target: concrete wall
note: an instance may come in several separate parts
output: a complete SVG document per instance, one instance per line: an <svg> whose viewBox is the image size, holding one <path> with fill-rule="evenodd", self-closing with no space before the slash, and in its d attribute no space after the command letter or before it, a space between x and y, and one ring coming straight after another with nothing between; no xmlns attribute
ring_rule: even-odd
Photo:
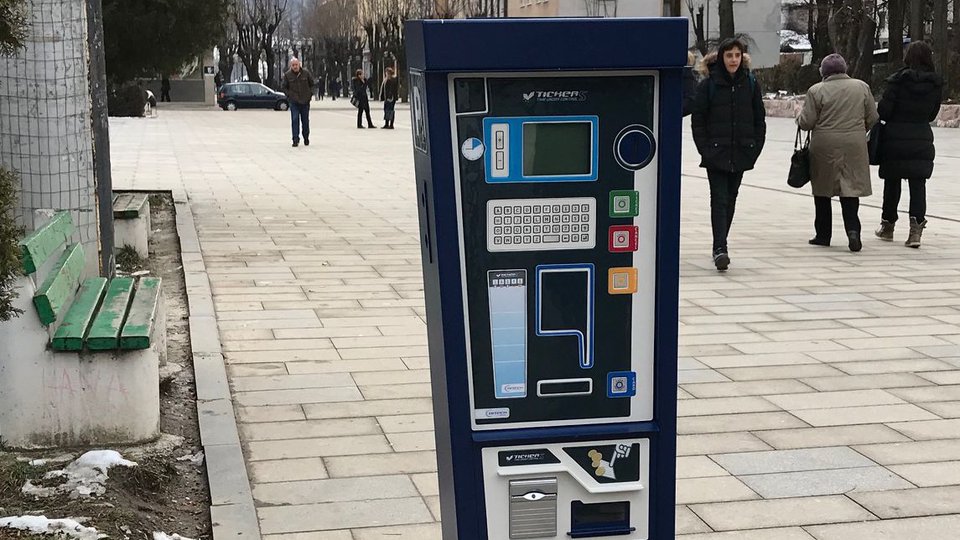
<svg viewBox="0 0 960 540"><path fill-rule="evenodd" d="M178 80L170 79L171 88L170 95L172 102L205 102L204 79L190 79ZM153 92L159 103L161 96L161 82L158 78L157 80L147 80L143 81L144 88Z"/></svg>
<svg viewBox="0 0 960 540"><path fill-rule="evenodd" d="M88 73L87 20L84 0L29 0L27 9L30 26L25 49L13 57L0 57L0 163L19 172L22 183L19 208L15 211L17 220L28 231L36 229L34 209L70 210L78 230L87 259L87 275L99 275L99 255L98 206L94 168L92 110Z"/></svg>

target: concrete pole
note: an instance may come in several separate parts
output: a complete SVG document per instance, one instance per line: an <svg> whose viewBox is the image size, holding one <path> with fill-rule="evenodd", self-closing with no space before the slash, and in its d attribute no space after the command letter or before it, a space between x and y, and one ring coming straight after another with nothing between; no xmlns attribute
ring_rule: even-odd
<svg viewBox="0 0 960 540"><path fill-rule="evenodd" d="M35 209L67 210L71 212L87 257L87 275L100 275L100 241L94 153L91 90L89 75L88 23L85 0L30 0L28 4L29 32L25 49L15 56L0 58L0 162L18 172L21 179L18 208L15 212L18 223L29 231L35 228ZM102 202L112 206L112 200Z"/></svg>

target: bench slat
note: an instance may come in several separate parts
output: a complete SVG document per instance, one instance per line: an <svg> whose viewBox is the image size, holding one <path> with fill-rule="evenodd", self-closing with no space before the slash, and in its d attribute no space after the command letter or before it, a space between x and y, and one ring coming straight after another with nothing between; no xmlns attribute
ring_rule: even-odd
<svg viewBox="0 0 960 540"><path fill-rule="evenodd" d="M138 193L125 193L120 195L113 205L113 211L115 219L130 219L137 218L143 210L148 198L148 194Z"/></svg>
<svg viewBox="0 0 960 540"><path fill-rule="evenodd" d="M158 308L161 289L161 278L141 278L121 334L120 343L120 348L126 350L140 350L149 348Z"/></svg>
<svg viewBox="0 0 960 540"><path fill-rule="evenodd" d="M43 324L48 326L56 321L65 305L76 291L79 285L85 264L83 249L80 244L73 244L65 250L53 269L36 293L33 300L40 319Z"/></svg>
<svg viewBox="0 0 960 540"><path fill-rule="evenodd" d="M92 350L110 350L117 349L119 345L119 336L133 290L134 278L124 277L111 280L101 307L94 320L86 341L87 347Z"/></svg>
<svg viewBox="0 0 960 540"><path fill-rule="evenodd" d="M29 235L20 242L22 263L24 272L29 275L34 273L53 255L61 250L62 246L68 243L74 231L72 219L69 212L59 212L51 220Z"/></svg>
<svg viewBox="0 0 960 540"><path fill-rule="evenodd" d="M83 342L106 288L108 279L100 277L87 279L83 282L75 300L69 309L63 321L57 330L52 342L53 349L60 351L79 351L83 349Z"/></svg>

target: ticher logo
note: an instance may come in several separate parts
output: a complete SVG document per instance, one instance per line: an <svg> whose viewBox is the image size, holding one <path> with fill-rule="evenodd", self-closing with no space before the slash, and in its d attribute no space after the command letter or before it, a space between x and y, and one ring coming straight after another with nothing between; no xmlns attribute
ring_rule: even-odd
<svg viewBox="0 0 960 540"><path fill-rule="evenodd" d="M568 90L566 91L534 91L521 94L525 102L582 102L587 100L588 92L577 90Z"/></svg>

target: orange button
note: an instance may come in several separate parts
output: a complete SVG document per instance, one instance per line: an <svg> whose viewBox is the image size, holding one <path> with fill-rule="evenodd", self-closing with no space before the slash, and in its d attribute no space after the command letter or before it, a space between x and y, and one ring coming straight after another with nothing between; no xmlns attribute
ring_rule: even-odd
<svg viewBox="0 0 960 540"><path fill-rule="evenodd" d="M608 293L612 295L633 294L637 292L638 282L638 272L636 268L630 267L615 267L608 270Z"/></svg>

